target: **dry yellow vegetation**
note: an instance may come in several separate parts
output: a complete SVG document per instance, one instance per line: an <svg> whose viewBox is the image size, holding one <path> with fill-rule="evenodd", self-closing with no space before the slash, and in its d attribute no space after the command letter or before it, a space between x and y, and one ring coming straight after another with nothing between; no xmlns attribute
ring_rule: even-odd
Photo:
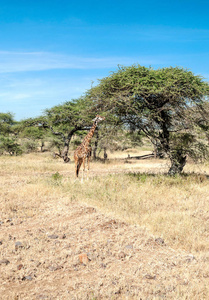
<svg viewBox="0 0 209 300"><path fill-rule="evenodd" d="M167 162L163 160L114 160L114 154L108 163L96 162L91 163L90 179L82 183L74 178L74 163L64 164L61 159L55 160L47 153L39 153L16 157L0 157L0 205L1 209L0 222L0 299L153 299L209 299L209 164L195 165L189 162L183 176L169 177L164 174L168 168ZM79 262L79 256L82 252L87 255L86 263ZM121 153L119 157L128 156Z"/></svg>

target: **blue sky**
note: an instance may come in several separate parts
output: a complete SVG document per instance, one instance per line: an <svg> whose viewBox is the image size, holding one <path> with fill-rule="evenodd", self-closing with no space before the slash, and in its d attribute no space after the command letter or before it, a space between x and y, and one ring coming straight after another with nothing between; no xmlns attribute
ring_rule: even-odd
<svg viewBox="0 0 209 300"><path fill-rule="evenodd" d="M189 69L196 74L201 75L209 82L209 1L177 0L173 1L135 0L124 1L112 0L101 1L41 0L9 0L0 0L0 112L12 112L17 120L41 115L45 109L82 96L98 79L109 75L111 71L116 70L118 64L124 65L139 64L156 68L175 66L179 66Z"/></svg>

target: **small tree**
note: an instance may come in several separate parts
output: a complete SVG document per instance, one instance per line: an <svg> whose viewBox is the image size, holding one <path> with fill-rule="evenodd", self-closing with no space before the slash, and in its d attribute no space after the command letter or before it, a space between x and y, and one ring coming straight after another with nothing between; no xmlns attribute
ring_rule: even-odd
<svg viewBox="0 0 209 300"><path fill-rule="evenodd" d="M15 141L15 139L7 137L0 136L0 154L3 154L5 152L10 154L11 156L16 155L21 155L22 153L22 149L20 145Z"/></svg>
<svg viewBox="0 0 209 300"><path fill-rule="evenodd" d="M190 71L180 68L166 68L155 70L151 68L146 68L138 65L129 67L120 67L118 71L101 80L98 85L90 90L89 95L97 104L99 108L110 112L114 115L117 115L124 124L132 130L140 130L149 138L151 142L169 157L171 164L169 174L173 174L180 173L185 165L187 155L193 157L206 156L207 152L207 147L204 138L200 139L196 133L197 128L201 129L200 124L209 124L208 116L205 112L204 108L204 104L208 102L209 90L209 85L200 76L196 76Z"/></svg>
<svg viewBox="0 0 209 300"><path fill-rule="evenodd" d="M12 127L15 123L14 118L12 113L8 112L9 113L0 113L0 135L4 135L4 136L9 134L12 133Z"/></svg>
<svg viewBox="0 0 209 300"><path fill-rule="evenodd" d="M7 153L8 153L11 155L18 155L22 153L22 150L19 144L17 143L15 130L14 129L16 125L17 122L14 121L14 118L12 113L0 113L0 154Z"/></svg>
<svg viewBox="0 0 209 300"><path fill-rule="evenodd" d="M95 116L95 112L92 110L92 106L90 104L91 101L88 99L83 97L76 100L67 102L63 104L55 106L50 109L46 109L43 117L30 120L28 120L28 125L34 125L39 126L49 132L56 137L56 145L60 144L60 139L62 142L62 150L58 151L60 152L54 154L63 158L64 162L69 162L68 152L69 150L69 145L73 135L80 131L87 130L91 126L92 120Z"/></svg>
<svg viewBox="0 0 209 300"><path fill-rule="evenodd" d="M27 151L36 151L40 144L41 152L43 151L44 144L47 138L47 135L45 131L42 127L33 126L29 127L28 127L24 125L28 122L26 120L19 123L19 137L23 139L24 140L23 147L25 147Z"/></svg>

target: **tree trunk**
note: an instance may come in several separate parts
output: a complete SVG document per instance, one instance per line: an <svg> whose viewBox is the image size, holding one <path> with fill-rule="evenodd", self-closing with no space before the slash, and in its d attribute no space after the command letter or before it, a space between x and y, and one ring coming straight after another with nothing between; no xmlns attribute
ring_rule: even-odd
<svg viewBox="0 0 209 300"><path fill-rule="evenodd" d="M94 144L93 157L96 161L97 157L96 154L98 146L99 135L97 130L95 131L96 139Z"/></svg>
<svg viewBox="0 0 209 300"><path fill-rule="evenodd" d="M66 164L68 161L69 163L70 159L68 156L69 146L70 141L69 139L65 139L64 146L61 156Z"/></svg>
<svg viewBox="0 0 209 300"><path fill-rule="evenodd" d="M62 157L65 163L68 163L70 160L69 156L68 158L69 145L72 137L74 133L80 129L82 128L73 128L75 129L71 130L67 137L68 138L64 138L64 147L62 151L61 157Z"/></svg>
<svg viewBox="0 0 209 300"><path fill-rule="evenodd" d="M64 162L66 163L70 161L70 158L68 157L69 145L72 137L74 133L78 131L79 130L84 130L84 128L83 127L79 127L75 126L75 128L70 131L67 137L61 132L56 132L54 131L52 126L50 126L46 128L50 128L53 134L61 136L63 141L64 141L64 146L62 152L59 149L60 154L56 153L55 152L54 157L58 156L62 158L63 158Z"/></svg>
<svg viewBox="0 0 209 300"><path fill-rule="evenodd" d="M155 143L157 142L153 143L154 144L154 148L153 152L155 160L157 158L163 159L164 157L165 159L165 154L162 149L162 146L161 148L160 143Z"/></svg>
<svg viewBox="0 0 209 300"><path fill-rule="evenodd" d="M41 141L41 145L40 149L41 147L41 152L45 151L43 150L44 146L44 141Z"/></svg>
<svg viewBox="0 0 209 300"><path fill-rule="evenodd" d="M107 157L106 147L104 147L104 161L106 161L108 156Z"/></svg>
<svg viewBox="0 0 209 300"><path fill-rule="evenodd" d="M177 153L173 154L170 159L171 161L171 166L168 172L168 174L174 176L172 175L180 174L183 170L184 167L186 163L186 160L187 156L185 156L180 152L182 151L177 151Z"/></svg>

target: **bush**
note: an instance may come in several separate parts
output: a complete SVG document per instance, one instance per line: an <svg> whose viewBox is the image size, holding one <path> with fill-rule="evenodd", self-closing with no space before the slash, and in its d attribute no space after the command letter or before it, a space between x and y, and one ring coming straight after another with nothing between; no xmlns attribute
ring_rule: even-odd
<svg viewBox="0 0 209 300"><path fill-rule="evenodd" d="M13 139L8 137L5 137L1 136L0 139L0 153L1 155L5 153L9 153L11 155L21 155L23 151L22 150L21 146Z"/></svg>
<svg viewBox="0 0 209 300"><path fill-rule="evenodd" d="M31 152L35 152L37 150L38 144L36 141L30 140L25 141L22 146L22 147L24 151L24 152L28 153Z"/></svg>

